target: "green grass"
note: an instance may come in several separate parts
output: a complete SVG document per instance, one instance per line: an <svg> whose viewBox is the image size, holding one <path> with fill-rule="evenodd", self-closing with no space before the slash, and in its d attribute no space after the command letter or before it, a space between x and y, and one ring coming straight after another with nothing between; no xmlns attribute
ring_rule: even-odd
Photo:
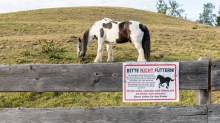
<svg viewBox="0 0 220 123"><path fill-rule="evenodd" d="M201 57L210 57L214 60L219 59L220 35L220 29L217 27L208 26L186 20L152 12L128 8L110 7L75 7L71 8L66 8L44 9L11 13L5 14L0 14L0 64L8 64L12 65L17 64L33 64L37 63L46 64L58 64L81 63L85 62L92 63L96 55L97 42L94 40L89 46L86 58L78 60L76 52L77 37L81 37L84 31L94 22L105 17L120 21L129 20L136 20L146 24L150 31L151 39L151 61L182 61L197 60ZM196 97L195 91L180 91L180 102L176 103L123 103L121 92L116 92L112 93L108 92L93 93L73 92L50 92L40 93L22 92L0 93L0 107L62 107L83 106L87 107L100 106L141 106L164 105L194 105ZM138 54L132 43L128 43L124 44L113 44L115 62L136 61ZM219 92L214 92L212 95L212 103L220 103L219 96ZM103 56L103 61L106 61L107 57L106 51Z"/></svg>

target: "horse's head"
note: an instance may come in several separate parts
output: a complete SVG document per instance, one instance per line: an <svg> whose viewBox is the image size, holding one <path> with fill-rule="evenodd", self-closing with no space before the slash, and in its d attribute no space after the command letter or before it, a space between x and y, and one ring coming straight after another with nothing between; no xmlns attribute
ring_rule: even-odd
<svg viewBox="0 0 220 123"><path fill-rule="evenodd" d="M80 38L78 38L77 52L77 56L80 58L81 58L85 57L86 53L87 48L86 50L83 45L85 44L83 43L84 41L83 37Z"/></svg>
<svg viewBox="0 0 220 123"><path fill-rule="evenodd" d="M88 48L88 42L90 41L88 41L90 37L89 38L89 33L90 29L87 29L86 31L81 38L78 38L77 53L78 57L81 58L86 56L87 46Z"/></svg>
<svg viewBox="0 0 220 123"><path fill-rule="evenodd" d="M156 80L160 78L161 76L162 75L158 75L156 79Z"/></svg>

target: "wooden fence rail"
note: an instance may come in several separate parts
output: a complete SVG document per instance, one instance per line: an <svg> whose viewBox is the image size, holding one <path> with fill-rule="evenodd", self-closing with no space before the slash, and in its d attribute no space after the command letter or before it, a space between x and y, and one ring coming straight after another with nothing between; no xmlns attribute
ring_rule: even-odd
<svg viewBox="0 0 220 123"><path fill-rule="evenodd" d="M67 108L4 108L0 109L0 123L10 122L21 123L37 122L68 123L94 123L113 123L111 122L120 123L144 123L149 122L153 123L158 122L169 122L173 123L182 122L190 122L212 123L220 121L220 105L216 104L210 104L211 96L211 89L216 91L220 90L220 61L215 61L211 62L209 58L202 58L197 61L181 61L179 67L180 90L197 90L197 105L193 106L174 106L138 107L105 107L85 108L81 107ZM53 91L62 92L122 92L122 63L102 63L100 64L38 64L16 65L12 66L6 65L0 65L0 92L55 92Z"/></svg>
<svg viewBox="0 0 220 123"><path fill-rule="evenodd" d="M3 65L0 66L0 92L52 92L56 91L67 92L65 91L72 92L76 91L85 92L89 91L92 92L122 92L122 63L103 63L101 64L43 64L17 65L13 66ZM208 89L208 77L209 61L186 61L184 62L180 62L180 69L179 67L180 75L180 90L193 90Z"/></svg>
<svg viewBox="0 0 220 123"><path fill-rule="evenodd" d="M154 107L108 107L86 108L81 107L69 108L45 108L41 109L37 108L31 109L33 108L12 108L0 109L0 117L1 121L0 122L11 123L17 122L22 123L29 123L33 122L48 123L48 122L55 123L149 123L147 122L154 123L160 123L158 122L167 123L172 123L185 122L192 123L190 122L201 123L207 123L208 119L207 111L207 107L204 105L200 106L191 106L169 107L160 107L162 106ZM216 117L215 121L220 118ZM213 118L214 116L209 115Z"/></svg>
<svg viewBox="0 0 220 123"><path fill-rule="evenodd" d="M216 60L218 61L213 61L212 66L212 71L211 73L212 77L212 85L211 83L212 90L216 91L220 91L220 60Z"/></svg>

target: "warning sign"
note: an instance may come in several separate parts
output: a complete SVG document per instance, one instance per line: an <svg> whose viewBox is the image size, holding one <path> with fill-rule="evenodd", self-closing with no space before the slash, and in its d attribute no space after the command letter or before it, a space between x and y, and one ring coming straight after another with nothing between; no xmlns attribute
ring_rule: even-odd
<svg viewBox="0 0 220 123"><path fill-rule="evenodd" d="M154 62L140 63L136 62L132 62L130 63L123 63L123 102L178 102L179 100L179 62L158 62L152 63Z"/></svg>

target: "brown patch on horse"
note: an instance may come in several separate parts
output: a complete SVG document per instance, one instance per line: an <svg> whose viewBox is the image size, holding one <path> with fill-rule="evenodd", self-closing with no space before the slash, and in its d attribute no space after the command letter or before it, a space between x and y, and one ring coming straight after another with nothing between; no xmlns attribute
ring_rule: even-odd
<svg viewBox="0 0 220 123"><path fill-rule="evenodd" d="M112 23L110 22L108 23L103 23L103 27L106 28L111 29L112 27Z"/></svg>
<svg viewBox="0 0 220 123"><path fill-rule="evenodd" d="M100 36L103 37L104 35L104 31L102 27L100 30Z"/></svg>
<svg viewBox="0 0 220 123"><path fill-rule="evenodd" d="M127 21L120 23L119 26L119 37L120 38L116 39L116 43L124 43L130 41L131 43L131 39L130 36L131 32L129 28L130 24L133 24L131 22Z"/></svg>

